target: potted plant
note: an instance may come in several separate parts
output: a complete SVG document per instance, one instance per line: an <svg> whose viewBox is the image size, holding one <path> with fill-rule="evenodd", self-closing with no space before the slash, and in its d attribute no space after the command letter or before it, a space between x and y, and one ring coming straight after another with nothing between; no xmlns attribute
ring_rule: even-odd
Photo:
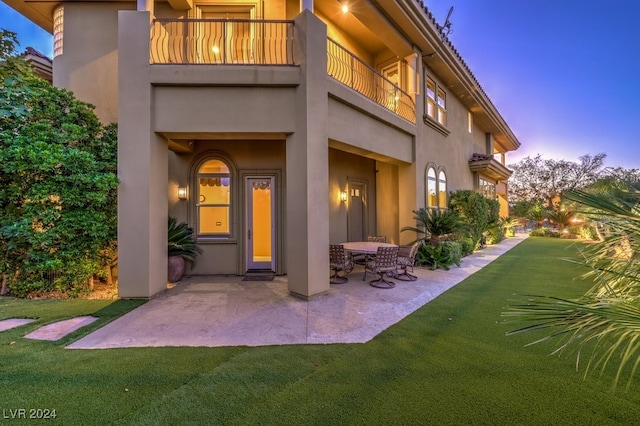
<svg viewBox="0 0 640 426"><path fill-rule="evenodd" d="M184 273L186 259L194 263L197 256L201 254L202 250L197 245L195 236L193 231L186 223L182 222L178 223L176 217L169 217L168 222L168 278L169 282L175 282L180 281Z"/></svg>

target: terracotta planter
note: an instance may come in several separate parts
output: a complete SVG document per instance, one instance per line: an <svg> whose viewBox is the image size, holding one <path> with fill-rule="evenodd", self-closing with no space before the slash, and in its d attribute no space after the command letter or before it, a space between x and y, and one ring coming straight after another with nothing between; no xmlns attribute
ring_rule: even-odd
<svg viewBox="0 0 640 426"><path fill-rule="evenodd" d="M183 257L179 256L170 256L168 259L168 282L174 283L180 281L184 273L185 267L185 261Z"/></svg>

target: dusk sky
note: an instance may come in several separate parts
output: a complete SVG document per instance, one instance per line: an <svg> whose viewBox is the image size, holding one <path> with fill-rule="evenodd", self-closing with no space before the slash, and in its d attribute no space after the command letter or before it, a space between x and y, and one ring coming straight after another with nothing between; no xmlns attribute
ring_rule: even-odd
<svg viewBox="0 0 640 426"><path fill-rule="evenodd" d="M518 151L508 154L507 163L513 163L528 155L542 154L544 158L575 160L581 155L605 152L608 156L605 165L615 167L640 168L640 4L639 0L424 0L439 23L443 24L449 10L453 6L450 39L522 144ZM29 45L48 55L52 56L52 37L0 2L0 27L16 32L21 43L20 51Z"/></svg>

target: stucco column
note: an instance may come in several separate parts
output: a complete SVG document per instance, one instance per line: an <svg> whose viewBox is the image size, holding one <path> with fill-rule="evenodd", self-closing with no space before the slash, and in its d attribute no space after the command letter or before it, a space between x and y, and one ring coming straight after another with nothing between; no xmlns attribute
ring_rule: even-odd
<svg viewBox="0 0 640 426"><path fill-rule="evenodd" d="M168 153L166 141L153 132L152 111L153 94L149 78L149 26L150 12L119 11L118 48L118 175L120 182L118 193L118 275L119 296L125 298L147 298L165 289L167 281L167 269Z"/></svg>
<svg viewBox="0 0 640 426"><path fill-rule="evenodd" d="M416 226L413 211L425 206L425 172L426 160L419 155L420 151L416 145L416 141L424 140L423 134L425 127L423 123L424 108L423 95L425 89L421 87L423 83L421 79L423 74L419 51L414 50L414 53L405 58L409 64L407 77L409 85L408 89L415 102L417 132L413 142L414 160L412 164L398 167L399 196L398 203L399 209L398 213L400 229L405 226ZM407 244L415 239L416 235L410 232L400 232L400 244Z"/></svg>
<svg viewBox="0 0 640 426"><path fill-rule="evenodd" d="M307 299L311 298L329 290L329 201L328 138L327 123L328 115L327 68L327 26L308 10L304 10L295 20L296 42L295 57L300 61L301 82L296 91L296 111L295 132L287 138L286 149L286 194L287 270L289 289L292 294Z"/></svg>

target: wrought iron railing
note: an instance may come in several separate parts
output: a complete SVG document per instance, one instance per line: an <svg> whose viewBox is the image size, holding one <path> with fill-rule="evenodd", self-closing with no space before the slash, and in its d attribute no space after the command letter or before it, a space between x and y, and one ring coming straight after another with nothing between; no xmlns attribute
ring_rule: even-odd
<svg viewBox="0 0 640 426"><path fill-rule="evenodd" d="M294 65L293 49L294 25L293 21L226 19L154 19L151 26L151 34L150 63L155 64L246 64L269 65Z"/></svg>
<svg viewBox="0 0 640 426"><path fill-rule="evenodd" d="M328 38L328 74L332 77L393 112L410 122L415 123L415 105L413 99L404 91L380 73L330 38Z"/></svg>

